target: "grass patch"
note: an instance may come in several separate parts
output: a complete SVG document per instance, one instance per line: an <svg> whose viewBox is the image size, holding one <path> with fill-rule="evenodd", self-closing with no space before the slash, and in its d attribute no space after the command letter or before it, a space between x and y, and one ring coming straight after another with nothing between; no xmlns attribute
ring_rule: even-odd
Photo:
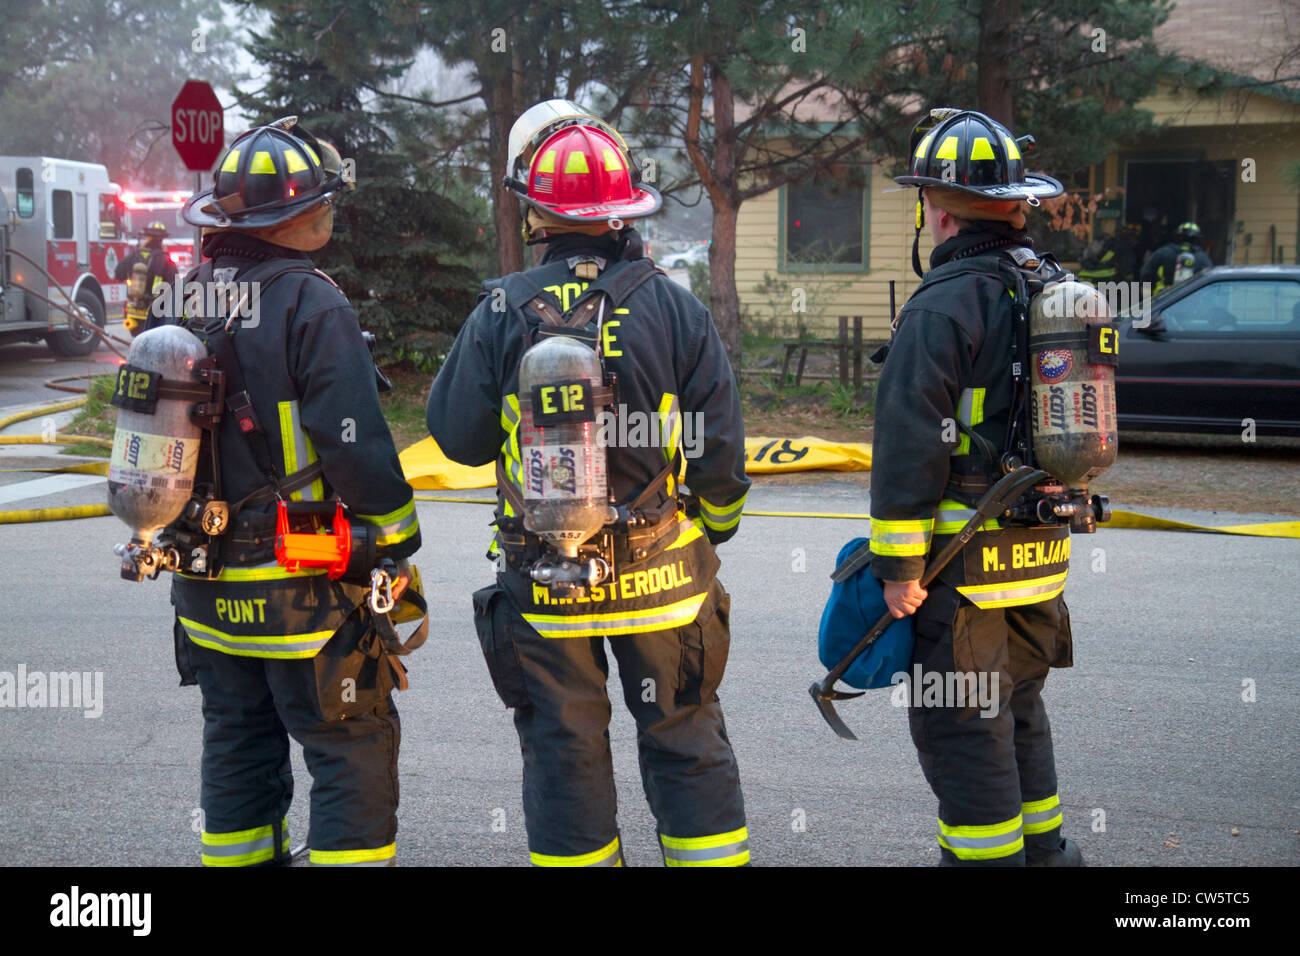
<svg viewBox="0 0 1300 956"><path fill-rule="evenodd" d="M112 440L116 424L116 409L109 404L117 377L114 373L91 379L86 390L87 403L78 410L76 415L65 431L66 433ZM63 454L108 458L111 450L89 443L78 443L64 447Z"/></svg>
<svg viewBox="0 0 1300 956"><path fill-rule="evenodd" d="M426 404L433 378L432 374L419 371L406 365L384 369L393 383L393 390L380 395L382 411L389 425L396 446L399 451L427 437Z"/></svg>

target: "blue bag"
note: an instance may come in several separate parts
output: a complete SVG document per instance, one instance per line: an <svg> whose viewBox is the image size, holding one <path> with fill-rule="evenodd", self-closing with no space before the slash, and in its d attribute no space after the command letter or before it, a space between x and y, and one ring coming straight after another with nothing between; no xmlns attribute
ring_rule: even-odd
<svg viewBox="0 0 1300 956"><path fill-rule="evenodd" d="M829 669L839 663L887 611L881 583L872 575L868 561L845 581L835 581L822 616L818 635L819 655L822 664ZM896 620L854 661L840 679L853 688L870 689L891 686L891 677L898 672L908 672L911 666L914 642L913 622L911 616ZM856 538L845 545L836 557L837 567L867 542L867 538Z"/></svg>

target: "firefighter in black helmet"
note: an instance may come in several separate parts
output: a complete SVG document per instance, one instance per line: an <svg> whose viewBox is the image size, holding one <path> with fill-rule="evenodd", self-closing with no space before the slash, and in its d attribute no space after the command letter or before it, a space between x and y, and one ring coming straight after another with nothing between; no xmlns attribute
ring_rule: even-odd
<svg viewBox="0 0 1300 956"><path fill-rule="evenodd" d="M219 476L223 499L244 502L221 546L219 574L174 576L176 658L183 683L201 686L205 719L202 767L202 861L211 867L288 863L290 842L285 816L293 794L288 737L299 741L313 779L308 844L313 865L383 865L395 862L399 721L389 692L405 673L385 652L383 616L367 605L368 589L313 568L291 572L275 560L276 522L279 505L342 499L354 518L353 540L373 541L376 561L392 559L401 569L393 590L399 595L409 580L404 560L421 544L412 491L405 480L378 399L376 376L356 315L337 285L313 267L308 255L331 238L335 199L351 184L343 177L338 152L287 118L239 136L218 163L212 188L193 196L183 211L186 221L204 227L201 264L186 281L236 283L237 295L257 293L247 311L221 307L217 316L176 315L171 295L161 297L160 320L182 322L206 341L227 378L226 411L215 434L216 464L195 478L201 484Z"/></svg>
<svg viewBox="0 0 1300 956"><path fill-rule="evenodd" d="M496 524L497 583L473 594L476 625L492 681L513 716L523 752L523 801L531 861L538 866L622 866L609 735L606 639L618 663L625 701L636 721L644 788L658 826L660 850L668 866L739 866L749 862L748 835L737 766L717 694L729 648L729 596L715 577L720 564L713 548L736 533L747 491L740 406L731 367L706 307L654 268L629 221L658 211L660 194L636 179L636 168L618 132L567 101L547 101L525 112L511 131L508 187L525 201L525 236L546 248L540 267L489 281L433 385L426 410L429 430L449 458L472 466L497 461L499 503ZM594 499L598 532L582 554L583 567L601 571L568 589L548 586L554 550L532 521L564 508L579 480L589 489L599 473L601 492ZM589 440L548 446L546 386L527 387L534 361L552 346L583 360L596 377L562 385ZM678 480L681 464L699 514L691 521ZM615 414L592 415L611 402Z"/></svg>
<svg viewBox="0 0 1300 956"><path fill-rule="evenodd" d="M152 221L143 229L144 241L119 262L114 274L115 280L128 282L128 300L126 310L126 328L134 336L143 330L149 307L162 289L173 284L177 274L176 266L170 260L162 243L168 234L166 227L161 221ZM134 275L136 265L143 265L142 275L136 279Z"/></svg>
<svg viewBox="0 0 1300 956"><path fill-rule="evenodd" d="M1202 230L1195 222L1183 222L1177 228L1174 240L1158 248L1144 264L1140 277L1142 281L1154 283L1153 293L1159 293L1164 289L1192 278L1197 274L1213 266L1213 262L1204 250Z"/></svg>
<svg viewBox="0 0 1300 956"><path fill-rule="evenodd" d="M1032 144L979 112L942 109L925 116L911 136L908 173L896 181L919 187L913 266L920 276L919 235L927 224L935 244L924 280L900 312L880 377L873 448L871 565L894 617L915 616L914 670L941 675L953 695L937 704L914 688L909 723L924 774L939 800L938 841L945 864L1063 864L1081 861L1076 845L1063 839L1050 729L1039 691L1050 667L1071 665L1071 635L1062 593L1069 529L1001 529L991 521L928 587L918 585L927 559L971 518L971 506L998 477L1008 438L1016 391L1012 365L1015 313L1007 279L1019 268L1053 270L1034 250L1025 229L1025 205L1063 192L1051 177L1026 173L1022 152ZM989 578L979 557L992 536L1005 543L1051 538L1051 565Z"/></svg>

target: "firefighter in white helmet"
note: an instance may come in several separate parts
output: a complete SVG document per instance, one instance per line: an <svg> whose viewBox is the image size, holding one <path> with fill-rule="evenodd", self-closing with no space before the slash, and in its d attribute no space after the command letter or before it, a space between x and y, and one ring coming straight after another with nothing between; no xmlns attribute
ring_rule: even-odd
<svg viewBox="0 0 1300 956"><path fill-rule="evenodd" d="M729 597L715 577L719 564L713 547L735 534L747 492L740 404L728 358L705 306L652 266L630 221L657 212L662 198L638 173L619 133L571 103L553 100L528 110L514 126L506 186L524 201L524 236L547 247L540 267L488 282L431 389L427 411L428 429L451 459L471 465L498 463L497 583L473 594L476 625L493 684L514 717L524 758L523 796L531 860L539 866L614 866L623 864L608 736L606 639L618 662L625 700L636 721L645 791L656 819L661 853L668 866L735 866L750 860L738 771L717 694L727 659ZM692 504L678 478L683 461Z"/></svg>

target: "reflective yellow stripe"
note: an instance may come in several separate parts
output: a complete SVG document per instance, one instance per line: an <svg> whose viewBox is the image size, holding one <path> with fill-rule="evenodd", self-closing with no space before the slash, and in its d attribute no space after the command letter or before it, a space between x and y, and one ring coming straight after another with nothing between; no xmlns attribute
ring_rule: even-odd
<svg viewBox="0 0 1300 956"><path fill-rule="evenodd" d="M983 137L977 137L973 140L970 156L970 160L995 160L996 157L987 138Z"/></svg>
<svg viewBox="0 0 1300 956"><path fill-rule="evenodd" d="M871 532L870 547L872 553L887 556L924 556L928 551L932 528L934 523L933 519L892 520L873 517L871 521Z"/></svg>
<svg viewBox="0 0 1300 956"><path fill-rule="evenodd" d="M701 525L686 519L683 513L679 512L679 529L677 539L664 550L669 551L679 549L684 547L704 536L704 532Z"/></svg>
<svg viewBox="0 0 1300 956"><path fill-rule="evenodd" d="M939 819L938 843L960 859L973 860L994 859L1012 855L1020 851L1024 845L1021 816L1019 814L1009 820L998 824L974 826L952 826Z"/></svg>
<svg viewBox="0 0 1300 956"><path fill-rule="evenodd" d="M713 504L702 496L698 498L701 508L701 516L705 525L709 528L718 531L725 530L735 527L741 519L747 495L747 490L740 498L730 504L719 506Z"/></svg>
<svg viewBox="0 0 1300 956"><path fill-rule="evenodd" d="M919 158L924 157L928 146L933 137L933 133L927 133L924 138L920 141L916 150L914 156Z"/></svg>
<svg viewBox="0 0 1300 956"><path fill-rule="evenodd" d="M375 516L358 514L358 518L379 526L376 542L379 546L388 546L408 539L418 532L418 519L415 514L415 503L413 498L406 503L388 514Z"/></svg>
<svg viewBox="0 0 1300 956"><path fill-rule="evenodd" d="M1025 834L1034 834L1043 833L1061 826L1063 821L1059 800L1059 795L1055 794L1041 800L1022 803L1023 830Z"/></svg>
<svg viewBox="0 0 1300 956"><path fill-rule="evenodd" d="M750 856L747 839L747 828L743 827L730 832L699 837L679 838L661 834L660 839L664 849L665 863L669 866L738 866L749 861Z"/></svg>
<svg viewBox="0 0 1300 956"><path fill-rule="evenodd" d="M530 852L530 858L533 865L541 867L582 867L604 865L621 866L621 855L619 839L617 837L601 849L585 854L570 856L548 855Z"/></svg>
<svg viewBox="0 0 1300 956"><path fill-rule="evenodd" d="M644 633L680 627L693 622L708 593L703 592L666 606L637 610L584 615L552 615L523 613L523 617L542 637L557 638L599 636L613 636L636 633Z"/></svg>
<svg viewBox="0 0 1300 956"><path fill-rule="evenodd" d="M949 499L940 502L934 525L934 534L938 535L955 534L960 532L976 513L974 509L961 502ZM998 530L1001 526L996 518L989 518L978 527L980 531Z"/></svg>
<svg viewBox="0 0 1300 956"><path fill-rule="evenodd" d="M518 397L514 394L504 395L501 416L501 427L506 436L502 446L503 467L511 481L522 493L523 481L522 455L520 450L518 433L521 414ZM509 500L503 496L502 501L504 516L514 516L514 510Z"/></svg>
<svg viewBox="0 0 1300 956"><path fill-rule="evenodd" d="M250 162L248 172L251 174L276 174L276 169L272 157L268 151L258 150L254 155Z"/></svg>
<svg viewBox="0 0 1300 956"><path fill-rule="evenodd" d="M314 657L332 636L333 631L323 631L300 635L273 635L241 636L231 635L183 617L178 617L192 642L207 648L236 656L294 659Z"/></svg>
<svg viewBox="0 0 1300 956"><path fill-rule="evenodd" d="M234 867L247 866L270 860L274 857L274 826L267 825L246 830L223 833L201 832L201 842L205 851L201 854L202 865L216 867ZM287 855L290 849L287 816L281 822L282 852Z"/></svg>
<svg viewBox="0 0 1300 956"><path fill-rule="evenodd" d="M328 573L326 568L305 568L293 573L273 561L248 568L224 568L216 580L227 582L276 580L318 575ZM179 576L194 580L209 580L201 576L183 574Z"/></svg>
<svg viewBox="0 0 1300 956"><path fill-rule="evenodd" d="M309 853L310 862L314 865L347 865L372 864L378 862L387 861L395 857L396 847L395 842L380 848L332 851L311 849Z"/></svg>
<svg viewBox="0 0 1300 956"><path fill-rule="evenodd" d="M278 403L279 420L286 477L317 460L317 456L309 437L301 426L298 401L294 400ZM290 500L320 501L324 499L324 487L322 479L317 479L306 488L291 493Z"/></svg>
<svg viewBox="0 0 1300 956"><path fill-rule="evenodd" d="M984 420L984 403L986 392L984 387L963 389L958 405L957 413L961 423L971 428L976 425L981 424ZM965 455L970 453L970 437L963 432L960 436L959 443L950 455Z"/></svg>
<svg viewBox="0 0 1300 956"><path fill-rule="evenodd" d="M957 160L957 156L958 136L949 136L945 138L935 154L935 158Z"/></svg>
<svg viewBox="0 0 1300 956"><path fill-rule="evenodd" d="M1063 591L1068 571L1063 571L1057 574L1027 580L981 585L958 586L957 590L981 609L988 609L1037 603L1053 598Z"/></svg>

